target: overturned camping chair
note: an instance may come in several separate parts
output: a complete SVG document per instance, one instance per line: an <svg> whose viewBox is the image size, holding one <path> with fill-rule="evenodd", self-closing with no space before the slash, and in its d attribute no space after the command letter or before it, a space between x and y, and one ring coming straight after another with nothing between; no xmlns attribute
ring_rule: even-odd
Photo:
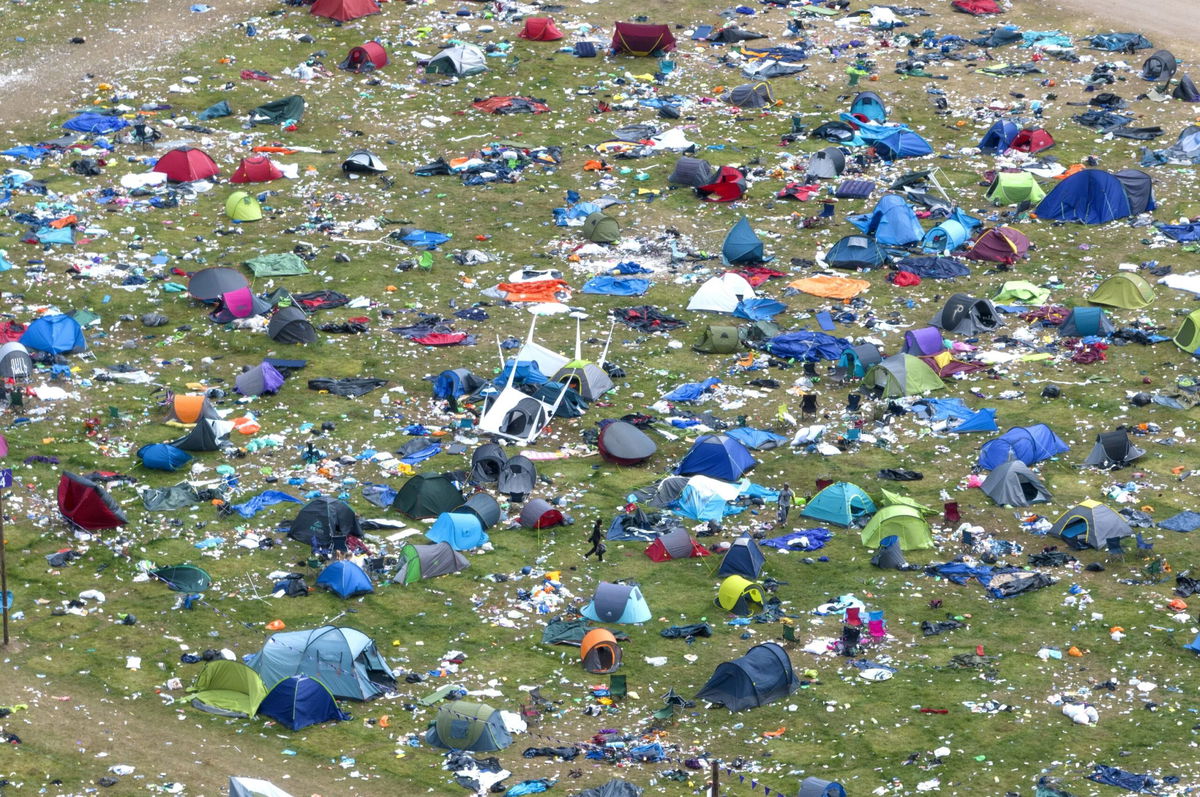
<svg viewBox="0 0 1200 797"><path fill-rule="evenodd" d="M1127 431L1122 428L1112 431L1098 434L1095 445L1083 464L1086 466L1107 469L1119 469L1127 466L1133 461L1144 455L1145 451L1135 446L1130 439Z"/></svg>
<svg viewBox="0 0 1200 797"><path fill-rule="evenodd" d="M500 392L487 397L484 410L477 425L480 431L525 444L534 442L554 416L567 393L566 389L560 390L553 404L548 404L540 399L526 394L514 387L514 380L517 370L516 364L509 370L507 382ZM501 369L505 368L506 364L501 356Z"/></svg>

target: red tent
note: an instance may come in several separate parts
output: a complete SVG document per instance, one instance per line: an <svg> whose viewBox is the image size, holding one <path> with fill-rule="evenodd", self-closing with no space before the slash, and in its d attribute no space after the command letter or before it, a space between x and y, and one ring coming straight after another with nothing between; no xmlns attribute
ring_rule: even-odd
<svg viewBox="0 0 1200 797"><path fill-rule="evenodd" d="M371 41L351 49L344 60L339 64L340 68L356 72L361 72L374 69L381 69L389 63L388 55L385 49L379 42Z"/></svg>
<svg viewBox="0 0 1200 797"><path fill-rule="evenodd" d="M244 183L269 182L284 177L282 172L266 155L255 155L241 160L239 165L230 179L231 183Z"/></svg>
<svg viewBox="0 0 1200 797"><path fill-rule="evenodd" d="M645 554L653 561L659 563L676 559L710 556L711 552L693 538L683 528L677 528L672 531L658 537L644 550Z"/></svg>
<svg viewBox="0 0 1200 797"><path fill-rule="evenodd" d="M990 14L997 14L1001 13L1001 9L995 0L955 0L952 4L952 8L957 11L975 16Z"/></svg>
<svg viewBox="0 0 1200 797"><path fill-rule="evenodd" d="M86 478L64 471L58 486L57 498L60 511L67 520L80 528L90 531L117 528L126 524L127 520L119 506L112 499L104 488Z"/></svg>
<svg viewBox="0 0 1200 797"><path fill-rule="evenodd" d="M747 187L744 175L734 167L728 166L722 166L718 172L717 176L713 183L697 187L696 192L703 198L709 201L726 202L735 201L743 196Z"/></svg>
<svg viewBox="0 0 1200 797"><path fill-rule="evenodd" d="M657 51L668 52L675 49L676 41L668 25L662 25L616 22L611 46L614 53L638 56L648 56Z"/></svg>
<svg viewBox="0 0 1200 797"><path fill-rule="evenodd" d="M1040 152L1054 146L1055 142L1052 136L1044 128L1021 129L1010 143L1010 149L1033 154Z"/></svg>
<svg viewBox="0 0 1200 797"><path fill-rule="evenodd" d="M969 259L1010 264L1014 263L1026 254L1030 246L1030 241L1023 233L1010 227L996 227L988 230L981 234L965 255Z"/></svg>
<svg viewBox="0 0 1200 797"><path fill-rule="evenodd" d="M212 158L203 151L189 147L181 147L170 151L162 156L153 167L153 171L166 174L169 181L176 182L189 182L208 178L218 175L218 169Z"/></svg>
<svg viewBox="0 0 1200 797"><path fill-rule="evenodd" d="M314 15L326 17L340 22L344 22L382 12L375 0L316 0L311 7L310 12Z"/></svg>
<svg viewBox="0 0 1200 797"><path fill-rule="evenodd" d="M525 39L536 41L555 41L563 38L563 34L556 26L552 18L546 17L531 17L526 19L525 26L518 36Z"/></svg>

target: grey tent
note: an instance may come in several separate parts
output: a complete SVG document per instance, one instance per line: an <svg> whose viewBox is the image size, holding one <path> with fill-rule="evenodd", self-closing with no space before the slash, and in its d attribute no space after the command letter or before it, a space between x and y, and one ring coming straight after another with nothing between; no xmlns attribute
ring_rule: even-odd
<svg viewBox="0 0 1200 797"><path fill-rule="evenodd" d="M291 539L318 548L329 548L334 538L362 537L363 532L357 515L349 505L338 499L327 496L318 496L301 508L289 527L287 536Z"/></svg>
<svg viewBox="0 0 1200 797"><path fill-rule="evenodd" d="M1133 461L1144 455L1145 451L1134 445L1125 429L1118 429L1113 431L1098 434L1095 445L1083 464L1087 466L1108 469L1119 469L1127 466Z"/></svg>
<svg viewBox="0 0 1200 797"><path fill-rule="evenodd" d="M1153 189L1153 181L1149 174L1135 169L1124 169L1113 173L1123 187L1130 207L1130 215L1137 215L1154 209L1156 205Z"/></svg>
<svg viewBox="0 0 1200 797"><path fill-rule="evenodd" d="M217 451L228 443L228 432L219 432L217 426L217 421L200 418L187 434L169 444L183 451L194 452Z"/></svg>
<svg viewBox="0 0 1200 797"><path fill-rule="evenodd" d="M537 481L537 469L533 462L524 456L518 455L508 459L501 468L497 482L497 492L508 495L525 495L532 492Z"/></svg>
<svg viewBox="0 0 1200 797"><path fill-rule="evenodd" d="M487 443L476 448L472 454L471 467L469 481L475 484L488 484L497 482L508 458L502 446L495 443Z"/></svg>
<svg viewBox="0 0 1200 797"><path fill-rule="evenodd" d="M335 697L359 700L369 700L395 687L396 682L386 661L379 653L373 640L357 629L327 625L316 629L276 633L269 638L258 653L252 656L247 663L265 682L274 684L293 675L305 675L323 683Z"/></svg>
<svg viewBox="0 0 1200 797"><path fill-rule="evenodd" d="M284 381L284 376L269 363L265 362L238 375L235 380L235 390L240 394L248 396L258 396L276 392Z"/></svg>
<svg viewBox="0 0 1200 797"><path fill-rule="evenodd" d="M504 749L513 743L512 737L506 729L500 712L485 704L462 701L457 701L442 705L424 740L432 746L448 749L476 752L492 752Z"/></svg>
<svg viewBox="0 0 1200 797"><path fill-rule="evenodd" d="M596 243L612 243L620 237L620 229L616 220L600 211L595 211L586 218L582 227L583 235L590 241Z"/></svg>
<svg viewBox="0 0 1200 797"><path fill-rule="evenodd" d="M644 503L654 508L666 508L678 499L688 484L690 477L680 476L668 476L655 484L636 490L633 494L638 503Z"/></svg>
<svg viewBox="0 0 1200 797"><path fill-rule="evenodd" d="M645 462L657 451L657 445L640 429L626 421L616 420L603 425L598 435L598 448L601 455L606 461L621 465L636 465Z"/></svg>
<svg viewBox="0 0 1200 797"><path fill-rule="evenodd" d="M32 359L26 347L17 341L11 341L0 347L0 378L9 379L24 379L32 375L34 369Z"/></svg>
<svg viewBox="0 0 1200 797"><path fill-rule="evenodd" d="M811 776L802 781L798 797L846 797L845 790L840 783L824 780L815 776Z"/></svg>
<svg viewBox="0 0 1200 797"><path fill-rule="evenodd" d="M615 387L613 381L603 369L594 363L577 361L569 363L554 374L554 380L562 383L576 390L581 397L589 403L597 400Z"/></svg>
<svg viewBox="0 0 1200 797"><path fill-rule="evenodd" d="M563 513L551 503L541 498L534 498L526 503L522 508L519 514L519 520L522 526L528 529L540 529L549 528L563 523L564 519Z"/></svg>
<svg viewBox="0 0 1200 797"><path fill-rule="evenodd" d="M1160 49L1144 61L1140 76L1144 80L1153 82L1160 81L1167 81L1173 76L1177 68L1177 60L1170 51Z"/></svg>
<svg viewBox="0 0 1200 797"><path fill-rule="evenodd" d="M694 351L705 353L711 353L728 354L737 351L740 346L740 336L737 328L732 326L709 325L705 329L704 333L700 341L693 346Z"/></svg>
<svg viewBox="0 0 1200 797"><path fill-rule="evenodd" d="M666 561L691 558L697 555L698 542L694 540L684 527L676 527L664 534L659 535L646 552L653 561ZM706 551L700 547L701 556Z"/></svg>
<svg viewBox="0 0 1200 797"><path fill-rule="evenodd" d="M584 617L598 622L618 624L643 623L651 620L652 614L640 590L637 585L606 582L600 582L593 594L592 601L581 611Z"/></svg>
<svg viewBox="0 0 1200 797"><path fill-rule="evenodd" d="M798 688L800 684L786 651L777 643L764 643L753 647L742 657L720 664L703 688L697 694L696 698L723 705L734 712L766 705L786 697Z"/></svg>
<svg viewBox="0 0 1200 797"><path fill-rule="evenodd" d="M685 155L679 158L668 180L669 184L694 187L711 184L714 180L718 171L705 160Z"/></svg>
<svg viewBox="0 0 1200 797"><path fill-rule="evenodd" d="M876 552L872 557L871 564L876 567L883 569L905 569L909 565L904 557L899 537L895 535L889 535L880 540L879 546Z"/></svg>
<svg viewBox="0 0 1200 797"><path fill-rule="evenodd" d="M827 147L811 155L806 171L808 177L813 178L832 179L841 175L846 165L845 151L837 147Z"/></svg>
<svg viewBox="0 0 1200 797"><path fill-rule="evenodd" d="M1027 506L1037 503L1050 502L1053 497L1050 491L1037 475L1022 461L1011 456L1008 460L992 470L981 485L982 491L998 505L1007 506Z"/></svg>
<svg viewBox="0 0 1200 797"><path fill-rule="evenodd" d="M741 69L742 75L750 79L773 78L796 74L808 70L808 65L772 58L763 58L761 59L753 59L745 62Z"/></svg>
<svg viewBox="0 0 1200 797"><path fill-rule="evenodd" d="M379 158L367 149L359 149L352 152L343 162L341 167L344 174L377 174L386 172L387 168Z"/></svg>
<svg viewBox="0 0 1200 797"><path fill-rule="evenodd" d="M188 292L191 297L200 301L208 302L220 299L223 295L249 286L247 279L241 272L233 268L221 267L214 267L201 270L192 274L188 284Z"/></svg>
<svg viewBox="0 0 1200 797"><path fill-rule="evenodd" d="M971 335L994 330L1002 323L994 305L990 299L984 298L977 299L961 293L956 293L949 298L943 307L933 318L930 323L934 326L945 331L960 334Z"/></svg>
<svg viewBox="0 0 1200 797"><path fill-rule="evenodd" d="M773 104L774 100L769 84L763 80L758 82L740 85L731 90L727 99L729 104L742 108L761 108Z"/></svg>
<svg viewBox="0 0 1200 797"><path fill-rule="evenodd" d="M469 44L462 44L443 49L430 60L426 67L426 73L432 73L463 77L481 73L487 71L487 67L484 53L477 47Z"/></svg>
<svg viewBox="0 0 1200 797"><path fill-rule="evenodd" d="M500 505L496 499L487 493L480 492L471 495L469 499L460 506L451 511L455 513L469 513L474 515L479 519L485 530L489 529L499 522L501 515Z"/></svg>
<svg viewBox="0 0 1200 797"><path fill-rule="evenodd" d="M411 584L421 580L433 578L458 572L470 566L467 558L453 548L450 543L444 542L423 545L407 544L402 547L399 553L400 564L392 578L393 583Z"/></svg>
<svg viewBox="0 0 1200 797"><path fill-rule="evenodd" d="M579 793L577 797L642 797L644 789L622 779L612 779L599 786L593 787Z"/></svg>
<svg viewBox="0 0 1200 797"><path fill-rule="evenodd" d="M1110 541L1118 543L1121 538L1133 536L1133 531L1122 517L1107 506L1092 500L1086 500L1063 514L1050 529L1049 535L1062 539L1075 548L1091 547L1097 549L1102 549L1110 546Z"/></svg>
<svg viewBox="0 0 1200 797"><path fill-rule="evenodd" d="M254 778L231 776L229 780L229 797L291 797L291 795L268 781Z"/></svg>
<svg viewBox="0 0 1200 797"><path fill-rule="evenodd" d="M288 306L279 309L273 314L268 325L268 337L277 342L287 344L306 344L315 342L317 338L317 333L304 311L295 306Z"/></svg>

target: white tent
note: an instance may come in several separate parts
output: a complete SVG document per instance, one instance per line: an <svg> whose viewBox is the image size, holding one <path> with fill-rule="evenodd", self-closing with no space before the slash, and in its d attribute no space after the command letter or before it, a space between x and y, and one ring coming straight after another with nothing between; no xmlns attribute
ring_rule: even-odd
<svg viewBox="0 0 1200 797"><path fill-rule="evenodd" d="M291 795L283 790L264 780L253 778L231 776L229 782L229 797L291 797Z"/></svg>
<svg viewBox="0 0 1200 797"><path fill-rule="evenodd" d="M746 279L737 274L730 272L710 279L703 283L691 299L687 307L688 310L733 313L739 302L745 299L755 298L754 289Z"/></svg>

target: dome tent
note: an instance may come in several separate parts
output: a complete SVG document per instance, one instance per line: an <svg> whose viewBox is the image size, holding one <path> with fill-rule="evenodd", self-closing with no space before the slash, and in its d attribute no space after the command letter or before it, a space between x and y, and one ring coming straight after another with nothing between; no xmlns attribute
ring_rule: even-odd
<svg viewBox="0 0 1200 797"><path fill-rule="evenodd" d="M601 211L595 211L585 218L582 228L583 235L591 242L606 244L616 242L620 237L620 228L617 220L605 214Z"/></svg>
<svg viewBox="0 0 1200 797"><path fill-rule="evenodd" d="M318 576L315 583L318 587L322 587L344 599L363 594L374 593L374 588L368 575L359 565L349 560L336 560L329 563Z"/></svg>
<svg viewBox="0 0 1200 797"><path fill-rule="evenodd" d="M426 73L444 74L456 77L465 77L488 71L484 52L474 45L462 44L445 48L437 53L428 63L425 69Z"/></svg>
<svg viewBox="0 0 1200 797"><path fill-rule="evenodd" d="M236 191L228 197L225 204L225 210L228 217L235 222L249 222L261 220L263 216L261 205L257 199L244 191Z"/></svg>
<svg viewBox="0 0 1200 797"><path fill-rule="evenodd" d="M254 155L242 159L234 173L230 178L230 182L239 184L248 183L268 182L285 177L283 172L265 155Z"/></svg>
<svg viewBox="0 0 1200 797"><path fill-rule="evenodd" d="M458 572L469 566L469 561L448 542L441 542L430 545L405 544L398 553L399 565L396 572L392 577L392 582L407 585L423 580Z"/></svg>
<svg viewBox="0 0 1200 797"><path fill-rule="evenodd" d="M1121 271L1102 282L1088 298L1089 303L1125 309L1141 309L1154 301L1155 295L1153 287L1142 277L1135 273ZM1 356L4 349L0 349Z"/></svg>
<svg viewBox="0 0 1200 797"><path fill-rule="evenodd" d="M356 629L327 625L315 629L272 634L258 653L250 657L247 664L268 682L275 683L292 675L303 674L321 681L336 697L360 700L369 700L395 687L395 681L387 664L371 638Z"/></svg>
<svg viewBox="0 0 1200 797"><path fill-rule="evenodd" d="M478 391L485 385L485 381L465 368L445 369L432 380L432 393L434 397L440 399L459 398L465 395L471 395Z"/></svg>
<svg viewBox="0 0 1200 797"><path fill-rule="evenodd" d="M1115 328L1101 307L1074 307L1063 322L1058 326L1057 333L1060 337L1081 337L1092 336L1107 337L1113 335Z"/></svg>
<svg viewBox="0 0 1200 797"><path fill-rule="evenodd" d="M696 698L723 705L732 712L764 706L786 697L798 688L800 684L786 651L778 644L769 642L752 647L741 657L718 665L713 674L697 694Z"/></svg>
<svg viewBox="0 0 1200 797"><path fill-rule="evenodd" d="M435 517L443 513L450 512L463 503L463 495L451 480L442 474L432 473L418 473L411 477L397 492L390 507L394 510L399 511L413 519L421 519Z"/></svg>
<svg viewBox="0 0 1200 797"><path fill-rule="evenodd" d="M452 511L457 514L465 513L474 514L479 520L485 530L495 526L501 518L501 509L497 499L484 492L476 492L461 505Z"/></svg>
<svg viewBox="0 0 1200 797"><path fill-rule="evenodd" d="M1049 535L1062 539L1076 549L1091 547L1097 549L1107 548L1111 541L1119 543L1120 539L1134 535L1133 531L1125 520L1117 513L1102 503L1092 500L1086 500L1061 515L1049 531Z"/></svg>
<svg viewBox="0 0 1200 797"><path fill-rule="evenodd" d="M642 57L650 56L658 52L669 52L675 49L676 41L670 27L664 24L644 24L625 22L615 22L611 49L614 55L624 54Z"/></svg>
<svg viewBox="0 0 1200 797"><path fill-rule="evenodd" d="M1195 355L1200 355L1200 308L1189 313L1185 318L1176 334L1172 340L1182 350Z"/></svg>
<svg viewBox="0 0 1200 797"><path fill-rule="evenodd" d="M929 365L918 358L908 354L902 353L888 357L869 369L861 384L868 390L878 390L883 397L896 397L914 395L944 389L945 385Z"/></svg>
<svg viewBox="0 0 1200 797"><path fill-rule="evenodd" d="M563 38L563 34L557 27L553 19L549 17L527 17L523 28L518 35L521 38L532 41L555 41Z"/></svg>
<svg viewBox="0 0 1200 797"><path fill-rule="evenodd" d="M380 174L387 171L386 165L373 153L365 149L356 149L341 163L341 168L344 174L348 175L357 174Z"/></svg>
<svg viewBox="0 0 1200 797"><path fill-rule="evenodd" d="M1039 202L1045 197L1045 193L1032 174L1026 171L999 171L984 195L996 205L1015 205L1025 202L1035 203Z"/></svg>
<svg viewBox="0 0 1200 797"><path fill-rule="evenodd" d="M729 575L720 583L714 603L718 607L738 616L749 616L761 612L766 602L766 590L761 584L739 575Z"/></svg>
<svg viewBox="0 0 1200 797"><path fill-rule="evenodd" d="M325 722L350 720L350 715L340 710L334 697L327 687L318 680L304 675L294 675L283 679L274 685L260 703L257 713L275 720L290 730L294 731Z"/></svg>
<svg viewBox="0 0 1200 797"><path fill-rule="evenodd" d="M174 592L200 593L205 591L212 585L212 580L209 574L199 567L189 564L181 564L154 569L149 573L152 577L166 584Z"/></svg>
<svg viewBox="0 0 1200 797"><path fill-rule="evenodd" d="M1049 502L1054 498L1044 483L1026 464L1015 458L1010 458L991 471L981 485L981 490L999 506L1027 506L1037 503Z"/></svg>
<svg viewBox="0 0 1200 797"><path fill-rule="evenodd" d="M857 94L851 103L850 110L851 115L858 116L864 116L868 121L881 124L887 122L887 112L885 104L879 95L872 91L864 91Z"/></svg>
<svg viewBox="0 0 1200 797"><path fill-rule="evenodd" d="M169 182L191 182L215 177L219 172L218 168L212 158L203 151L185 146L167 152L156 162L152 171L165 174Z"/></svg>
<svg viewBox="0 0 1200 797"><path fill-rule="evenodd" d="M649 621L652 615L638 585L614 583L603 581L598 584L591 600L581 612L584 617L593 621L614 624L637 624Z"/></svg>
<svg viewBox="0 0 1200 797"><path fill-rule="evenodd" d="M745 193L748 185L744 174L737 168L730 166L720 166L712 182L695 188L697 195L706 201L725 202L731 202L740 199Z"/></svg>
<svg viewBox="0 0 1200 797"><path fill-rule="evenodd" d="M760 108L775 104L769 84L763 80L758 82L740 85L730 90L727 100L729 104L739 108Z"/></svg>
<svg viewBox="0 0 1200 797"><path fill-rule="evenodd" d="M1018 126L1011 121L1000 119L993 123L982 138L977 146L984 154L1000 154L1007 150L1012 140L1019 132Z"/></svg>
<svg viewBox="0 0 1200 797"><path fill-rule="evenodd" d="M765 558L758 545L752 537L743 536L734 540L730 547L726 552L717 571L718 576L738 575L748 579L757 579L761 573L765 563Z"/></svg>
<svg viewBox="0 0 1200 797"><path fill-rule="evenodd" d="M815 776L809 776L802 781L798 797L847 797L844 787L838 782L827 781Z"/></svg>
<svg viewBox="0 0 1200 797"><path fill-rule="evenodd" d="M643 552L653 561L662 562L679 559L708 556L712 554L692 537L683 527L676 527L664 534L659 535Z"/></svg>
<svg viewBox="0 0 1200 797"><path fill-rule="evenodd" d="M366 16L381 13L381 9L375 0L315 0L310 9L312 15L329 18L337 22L345 22Z"/></svg>
<svg viewBox="0 0 1200 797"><path fill-rule="evenodd" d="M897 536L902 550L924 549L933 547L933 538L929 527L919 510L904 504L893 504L881 508L871 519L861 533L861 541L864 546L876 548L885 537Z"/></svg>
<svg viewBox="0 0 1200 797"><path fill-rule="evenodd" d="M446 542L457 551L469 550L480 547L489 541L488 535L484 532L482 523L478 516L469 512L447 512L440 513L430 528L425 532L425 536L434 543Z"/></svg>
<svg viewBox="0 0 1200 797"><path fill-rule="evenodd" d="M999 227L986 230L976 239L965 255L968 259L1011 264L1024 257L1031 246L1029 239L1021 232L1010 227Z"/></svg>
<svg viewBox="0 0 1200 797"><path fill-rule="evenodd" d="M743 444L734 438L724 434L707 434L698 438L674 471L679 475L702 475L730 482L737 481L746 472L758 463Z"/></svg>
<svg viewBox="0 0 1200 797"><path fill-rule="evenodd" d="M259 674L241 662L222 659L215 659L206 663L193 686L188 690L192 695L191 702L193 706L202 710L228 717L253 717L267 693Z"/></svg>
<svg viewBox="0 0 1200 797"><path fill-rule="evenodd" d="M721 325L707 325L701 339L692 347L696 352L705 353L729 354L738 350L741 344L740 334L737 327Z"/></svg>
<svg viewBox="0 0 1200 797"><path fill-rule="evenodd" d="M1127 431L1123 427L1113 431L1097 434L1096 442L1092 450L1084 461L1084 466L1108 469L1117 469L1125 467L1135 460L1145 455L1145 451L1133 444Z"/></svg>
<svg viewBox="0 0 1200 797"><path fill-rule="evenodd" d="M691 298L687 306L687 310L726 313L733 313L742 301L757 297L754 289L744 277L733 272L727 272L704 281Z"/></svg>
<svg viewBox="0 0 1200 797"><path fill-rule="evenodd" d="M505 727L501 712L485 704L460 700L442 705L426 735L425 742L435 747L474 752L493 752L505 749L512 744L512 738Z"/></svg>
<svg viewBox="0 0 1200 797"><path fill-rule="evenodd" d="M620 667L622 660L622 650L613 634L605 628L593 628L584 635L581 643L580 656L583 668L589 673L598 674L605 674L612 673Z"/></svg>
<svg viewBox="0 0 1200 797"><path fill-rule="evenodd" d="M373 71L385 67L389 62L388 54L383 45L377 41L368 41L362 45L351 48L343 61L339 63L339 68L346 70L360 73Z"/></svg>
<svg viewBox="0 0 1200 797"><path fill-rule="evenodd" d="M287 536L291 539L318 548L330 548L333 538L363 537L363 533L357 516L351 507L341 500L327 496L318 496L302 507L289 526Z"/></svg>
<svg viewBox="0 0 1200 797"><path fill-rule="evenodd" d="M834 268L851 269L873 269L881 266L889 260L886 251L870 236L860 234L844 236L830 248L823 258L827 265Z"/></svg>
<svg viewBox="0 0 1200 797"><path fill-rule="evenodd" d="M877 507L868 494L856 485L846 482L837 482L826 487L816 494L802 509L800 514L805 517L849 528L874 513Z"/></svg>
<svg viewBox="0 0 1200 797"><path fill-rule="evenodd" d="M1043 128L1025 128L1020 130L1010 143L1010 148L1016 151L1032 154L1041 152L1054 146L1055 142L1050 133Z"/></svg>
<svg viewBox="0 0 1200 797"><path fill-rule="evenodd" d="M1105 223L1130 216L1133 212L1123 182L1111 173L1098 169L1084 169L1062 180L1037 206L1036 214L1039 219L1082 223L1091 225Z"/></svg>

